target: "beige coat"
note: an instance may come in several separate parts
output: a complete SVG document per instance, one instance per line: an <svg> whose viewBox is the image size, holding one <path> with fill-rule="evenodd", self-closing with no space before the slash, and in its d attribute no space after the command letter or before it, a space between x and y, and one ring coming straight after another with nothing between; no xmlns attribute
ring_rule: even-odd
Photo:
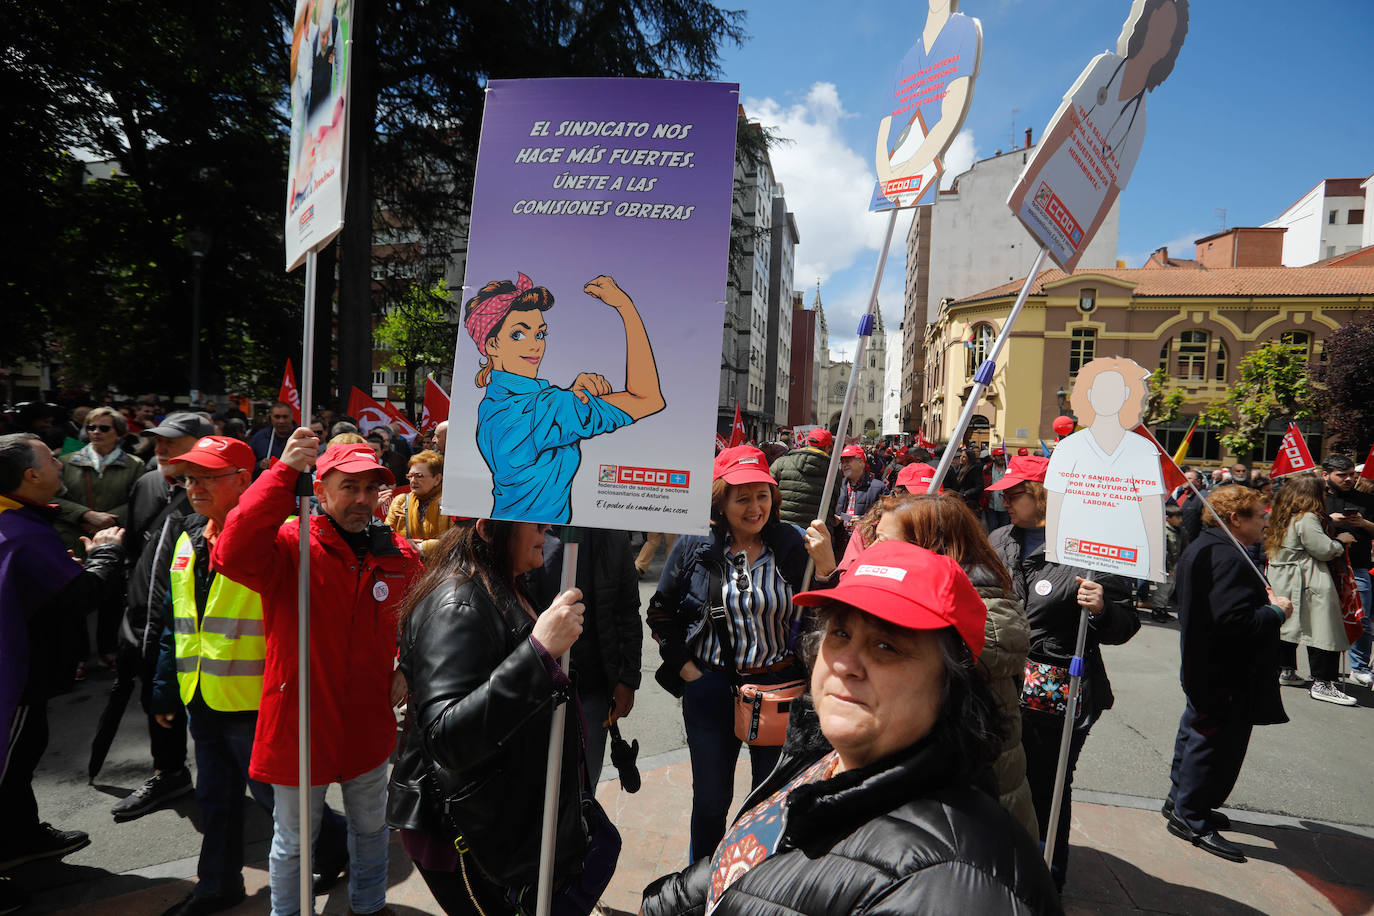
<svg viewBox="0 0 1374 916"><path fill-rule="evenodd" d="M1039 836L1038 823L1026 776L1026 757L1021 742L1021 722L1019 701L1030 637L1029 625L1022 605L1000 588L978 585L977 589L988 610L985 627L986 642L979 663L987 670L990 687L1008 730L1002 749L993 767L1001 805L1023 826L1032 840Z"/></svg>
<svg viewBox="0 0 1374 916"><path fill-rule="evenodd" d="M1315 514L1308 513L1290 523L1279 550L1269 561L1269 579L1275 593L1292 601L1295 610L1280 632L1281 639L1330 651L1346 651L1349 647L1342 621L1342 612L1338 586L1326 562L1344 554L1344 545L1327 535Z"/></svg>
<svg viewBox="0 0 1374 916"><path fill-rule="evenodd" d="M398 535L416 542L423 562L429 565L442 535L454 526L454 519L440 513L441 490L437 487L427 505L423 519L419 514L419 502L413 491L394 498L388 509L386 523Z"/></svg>

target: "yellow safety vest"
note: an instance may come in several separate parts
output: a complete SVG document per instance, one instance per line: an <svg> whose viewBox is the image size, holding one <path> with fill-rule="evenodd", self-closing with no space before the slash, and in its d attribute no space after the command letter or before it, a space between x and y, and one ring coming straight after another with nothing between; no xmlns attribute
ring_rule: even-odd
<svg viewBox="0 0 1374 916"><path fill-rule="evenodd" d="M170 573L177 678L183 703L189 703L198 686L203 700L211 709L223 712L257 710L260 704L266 657L265 631L261 595L223 575L216 574L210 586L204 618L197 614L195 583L195 555L189 534L183 532L177 540Z"/></svg>

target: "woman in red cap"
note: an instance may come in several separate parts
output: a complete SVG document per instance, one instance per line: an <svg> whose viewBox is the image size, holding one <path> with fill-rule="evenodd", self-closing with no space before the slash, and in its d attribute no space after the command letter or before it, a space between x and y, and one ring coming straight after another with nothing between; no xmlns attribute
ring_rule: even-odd
<svg viewBox="0 0 1374 916"><path fill-rule="evenodd" d="M977 663L984 646L986 609L973 585L954 560L901 541L875 543L832 590L801 593L794 601L818 608L817 625L802 642L816 718L794 730L776 770L753 792L715 852L684 871L661 878L646 889L642 912L648 916L704 912L723 916L766 913L1061 913L1057 895L1033 839L994 801L990 769L1003 735L1002 719Z"/></svg>
<svg viewBox="0 0 1374 916"><path fill-rule="evenodd" d="M790 600L800 587L808 557L800 529L779 520L780 493L761 451L748 445L724 449L715 459L710 534L679 538L666 562L658 588L646 614L663 660L655 679L683 702L684 723L691 760L693 787L690 858L693 862L711 852L722 837L733 792L733 774L741 743L735 734L732 689L742 678L753 684L782 684L803 676L794 653L802 627L802 612ZM781 748L750 745L753 784L758 786L776 764Z"/></svg>
<svg viewBox="0 0 1374 916"><path fill-rule="evenodd" d="M1127 642L1140 627L1132 596L1132 584L1119 577L1046 561L1045 522L1047 495L1044 482L1050 459L1034 455L1012 458L1005 476L992 487L1001 492L1012 523L993 532L990 541L1010 574L1016 598L1023 602L1030 627L1030 644L1021 701L1022 741L1026 756L1027 777L1043 842L1047 834L1068 690L1069 666L1074 655L1081 608L1087 609L1089 623L1084 655L1086 667L1070 748L1051 870L1057 885L1062 889L1066 874L1073 773L1088 732L1101 713L1112 706L1114 698L1098 646Z"/></svg>

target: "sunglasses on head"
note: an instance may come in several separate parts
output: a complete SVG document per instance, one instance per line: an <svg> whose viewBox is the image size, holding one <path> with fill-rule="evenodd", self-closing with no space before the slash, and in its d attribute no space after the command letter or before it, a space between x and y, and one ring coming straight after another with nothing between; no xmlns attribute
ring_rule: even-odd
<svg viewBox="0 0 1374 916"><path fill-rule="evenodd" d="M87 424L85 428L89 432L94 432L98 431L103 432L108 432L114 429L114 426L110 424Z"/></svg>

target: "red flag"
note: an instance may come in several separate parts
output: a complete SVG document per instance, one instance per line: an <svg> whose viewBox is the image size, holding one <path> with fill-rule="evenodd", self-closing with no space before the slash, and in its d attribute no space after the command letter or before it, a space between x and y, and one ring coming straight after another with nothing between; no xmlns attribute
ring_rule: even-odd
<svg viewBox="0 0 1374 916"><path fill-rule="evenodd" d="M718 432L715 436L715 451L718 453L727 447L726 441Z"/></svg>
<svg viewBox="0 0 1374 916"><path fill-rule="evenodd" d="M355 386L351 388L348 410L348 414L357 420L360 431L365 434L373 428L390 422L391 418L383 406Z"/></svg>
<svg viewBox="0 0 1374 916"><path fill-rule="evenodd" d="M1363 468L1359 475L1364 478L1374 480L1374 446L1371 446L1370 452L1364 463Z"/></svg>
<svg viewBox="0 0 1374 916"><path fill-rule="evenodd" d="M742 417L740 409L737 403L736 407L731 435L728 447L735 447L746 443L746 435L742 421Z"/></svg>
<svg viewBox="0 0 1374 916"><path fill-rule="evenodd" d="M1166 495L1178 487L1187 485L1187 478L1171 457L1144 424L1140 424L1131 431L1149 440L1160 456L1160 464Z"/></svg>
<svg viewBox="0 0 1374 916"><path fill-rule="evenodd" d="M382 407L389 419L389 424L396 428L398 434L408 439L413 439L420 434L415 426L410 422L400 410L388 401L382 402Z"/></svg>
<svg viewBox="0 0 1374 916"><path fill-rule="evenodd" d="M299 391L297 386L291 361L288 357L282 382L278 396L278 401L291 405L294 421L300 426L302 417Z"/></svg>
<svg viewBox="0 0 1374 916"><path fill-rule="evenodd" d="M437 426L439 422L447 420L450 412L450 398L432 378L426 376L426 383L420 427L421 431L428 432Z"/></svg>
<svg viewBox="0 0 1374 916"><path fill-rule="evenodd" d="M1271 479L1300 472L1312 470L1316 467L1309 450L1296 424L1290 423L1281 443L1278 455L1273 464L1270 474Z"/></svg>
<svg viewBox="0 0 1374 916"><path fill-rule="evenodd" d="M925 450L932 451L937 447L935 443L931 441L927 438L922 430L918 430L916 438L916 443L917 447Z"/></svg>

